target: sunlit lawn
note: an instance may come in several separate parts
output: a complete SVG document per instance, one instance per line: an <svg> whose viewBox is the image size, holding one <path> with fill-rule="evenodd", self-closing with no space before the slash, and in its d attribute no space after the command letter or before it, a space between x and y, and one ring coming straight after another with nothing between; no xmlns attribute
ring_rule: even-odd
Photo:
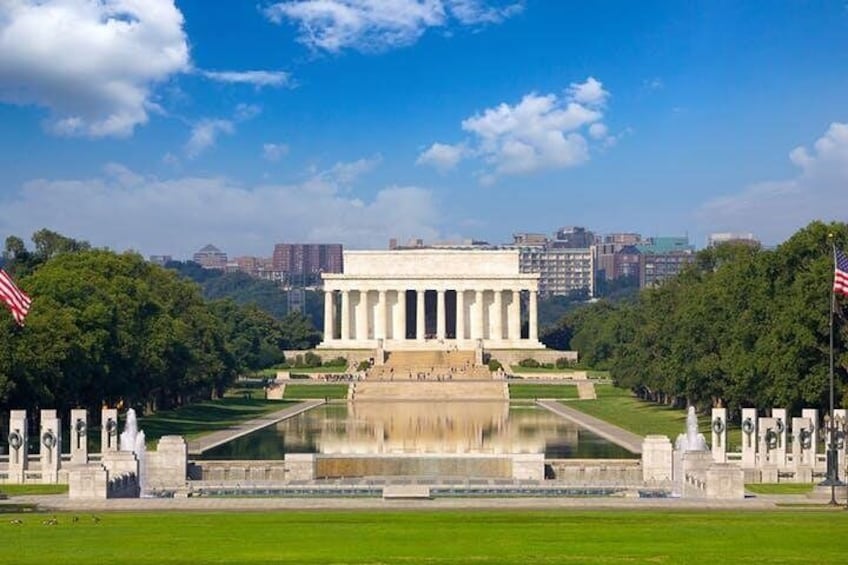
<svg viewBox="0 0 848 565"><path fill-rule="evenodd" d="M288 400L313 399L346 399L348 392L348 384L286 384L284 398Z"/></svg>
<svg viewBox="0 0 848 565"><path fill-rule="evenodd" d="M445 511L418 510L385 512L316 512L196 513L162 512L100 514L97 524L89 514L80 515L75 523L72 514L57 514L58 526L43 526L44 514L5 515L23 519L23 525L0 524L0 539L5 547L0 562L21 564L120 563L232 563L361 564L416 563L441 564L491 563L505 564L554 563L760 563L844 563L848 545L844 540L848 513L841 511L708 512L658 511Z"/></svg>
<svg viewBox="0 0 848 565"><path fill-rule="evenodd" d="M152 415L139 418L139 427L144 430L147 441L156 439L164 435L182 435L188 439L207 433L226 428L243 421L260 416L266 413L285 408L287 403L283 401L270 401L258 398L264 391L254 391L254 398L232 397L202 402L167 411L160 411Z"/></svg>
<svg viewBox="0 0 848 565"><path fill-rule="evenodd" d="M510 400L517 400L543 398L552 399L574 399L578 398L577 386L573 384L542 384L520 383L510 383L509 388Z"/></svg>

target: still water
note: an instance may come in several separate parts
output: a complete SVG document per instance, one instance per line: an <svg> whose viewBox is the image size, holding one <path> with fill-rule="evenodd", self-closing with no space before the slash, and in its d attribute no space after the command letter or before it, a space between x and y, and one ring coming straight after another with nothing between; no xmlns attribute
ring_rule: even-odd
<svg viewBox="0 0 848 565"><path fill-rule="evenodd" d="M583 459L636 458L634 454L540 407L529 405L511 405L506 402L358 402L354 403L323 405L290 419L262 429L205 452L201 459L214 460L265 460L282 459L286 453L347 454L375 455L392 454L489 454L544 453L546 458L574 458Z"/></svg>

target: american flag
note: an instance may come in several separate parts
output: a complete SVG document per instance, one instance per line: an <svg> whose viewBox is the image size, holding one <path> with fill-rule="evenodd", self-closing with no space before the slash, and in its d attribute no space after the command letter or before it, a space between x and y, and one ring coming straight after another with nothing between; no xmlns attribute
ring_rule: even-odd
<svg viewBox="0 0 848 565"><path fill-rule="evenodd" d="M24 326L24 320L29 312L31 301L30 297L17 286L5 270L0 269L0 298L10 310L15 320L20 326Z"/></svg>
<svg viewBox="0 0 848 565"><path fill-rule="evenodd" d="M834 283L833 292L848 296L848 257L839 249L835 249L835 262Z"/></svg>

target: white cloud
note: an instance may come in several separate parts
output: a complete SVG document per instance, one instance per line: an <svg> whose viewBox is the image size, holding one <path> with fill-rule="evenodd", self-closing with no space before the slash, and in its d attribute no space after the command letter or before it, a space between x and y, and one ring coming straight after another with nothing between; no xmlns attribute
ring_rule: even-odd
<svg viewBox="0 0 848 565"><path fill-rule="evenodd" d="M363 175L375 169L382 161L382 156L378 154L368 158L363 158L350 162L338 162L329 169L317 174L316 178L334 185L345 187L349 186L355 182Z"/></svg>
<svg viewBox="0 0 848 565"><path fill-rule="evenodd" d="M844 221L848 202L848 123L832 123L824 135L815 142L812 151L802 146L790 151L789 160L800 169L794 178L754 184L735 194L712 200L701 207L698 213L698 218L705 231L752 231L766 243L778 243L811 221L818 219L826 221L835 220Z"/></svg>
<svg viewBox="0 0 848 565"><path fill-rule="evenodd" d="M185 146L185 151L188 157L193 159L197 157L207 149L215 145L218 138L221 134L232 134L236 131L232 122L228 120L218 119L204 119L195 124L191 132L190 137Z"/></svg>
<svg viewBox="0 0 848 565"><path fill-rule="evenodd" d="M238 103L235 109L234 119L240 122L246 121L254 118L261 114L262 110L261 106L252 104Z"/></svg>
<svg viewBox="0 0 848 565"><path fill-rule="evenodd" d="M219 82L238 84L249 84L258 87L271 86L276 87L289 86L291 81L289 73L281 71L271 71L253 70L251 71L201 71L202 75L211 80Z"/></svg>
<svg viewBox="0 0 848 565"><path fill-rule="evenodd" d="M56 134L98 137L131 135L135 127L147 122L149 111L156 107L151 95L155 85L190 68L189 49L183 27L183 16L172 0L5 0L0 3L0 101L20 105L36 105L50 109L47 127Z"/></svg>
<svg viewBox="0 0 848 565"><path fill-rule="evenodd" d="M278 143L264 143L263 148L262 155L264 159L270 162L274 162L278 161L288 154L289 150L289 145Z"/></svg>
<svg viewBox="0 0 848 565"><path fill-rule="evenodd" d="M342 194L339 185L324 174L295 185L246 185L221 177L187 177L167 179L140 176L119 165L110 165L108 173L94 178L58 180L39 179L26 183L19 192L0 204L0 233L18 235L25 238L42 227L48 227L66 235L118 250L133 249L149 254L168 254L186 258L203 245L212 242L233 256L243 254L270 256L274 243L281 241L338 242L352 248L385 248L389 237L438 239L440 214L431 192L415 186L391 186L380 189L370 201Z"/></svg>
<svg viewBox="0 0 848 565"><path fill-rule="evenodd" d="M447 0L446 5L453 16L463 24L499 23L523 11L524 7L524 2L509 2L503 5L493 5L481 0Z"/></svg>
<svg viewBox="0 0 848 565"><path fill-rule="evenodd" d="M600 107L605 105L610 93L603 89L603 84L590 75L584 83L572 83L568 89L568 93L571 99L576 102L591 107Z"/></svg>
<svg viewBox="0 0 848 565"><path fill-rule="evenodd" d="M299 41L312 49L337 52L350 48L366 52L382 51L415 43L428 28L445 26L454 21L462 25L498 23L522 10L523 2L504 2L477 0L291 0L272 4L263 11L272 22L279 23L285 20L293 21L299 28Z"/></svg>
<svg viewBox="0 0 848 565"><path fill-rule="evenodd" d="M585 135L602 140L604 146L610 146L607 127L600 123L609 94L596 79L590 77L582 84L573 83L562 98L554 94L542 95L531 93L524 96L520 102L514 105L503 103L463 120L462 129L473 136L473 141L466 144L462 152L449 150L460 146L436 143L418 157L418 162L439 166L456 165L461 158L480 157L488 167L478 175L483 184L492 184L502 175L523 174L549 169L558 169L580 165L590 158L590 148Z"/></svg>
<svg viewBox="0 0 848 565"><path fill-rule="evenodd" d="M450 145L436 142L419 156L416 162L419 165L430 165L443 172L445 172L456 167L457 165L467 153L467 149L464 144Z"/></svg>

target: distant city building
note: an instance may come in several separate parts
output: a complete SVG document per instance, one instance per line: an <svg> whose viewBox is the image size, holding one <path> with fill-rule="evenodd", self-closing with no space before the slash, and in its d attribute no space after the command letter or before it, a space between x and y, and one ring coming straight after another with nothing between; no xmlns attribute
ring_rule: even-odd
<svg viewBox="0 0 848 565"><path fill-rule="evenodd" d="M694 248L689 242L688 237L657 237L649 238L639 245L634 246L640 254L640 265L639 276L641 288L654 287L679 274L685 266L693 262L695 258Z"/></svg>
<svg viewBox="0 0 848 565"><path fill-rule="evenodd" d="M396 250L427 249L485 249L494 247L490 243L485 241L472 239L452 240L446 240L427 243L422 239L418 238L412 238L405 243L399 243L396 237L389 240L389 250Z"/></svg>
<svg viewBox="0 0 848 565"><path fill-rule="evenodd" d="M602 242L606 244L611 244L619 246L626 246L635 245L641 243L642 241L641 235L637 233L627 232L623 232L619 233L613 233L605 235Z"/></svg>
<svg viewBox="0 0 848 565"><path fill-rule="evenodd" d="M717 245L724 243L740 243L758 247L760 244L759 240L755 238L753 233L729 232L721 232L719 233L713 233L708 236L708 247L714 247Z"/></svg>
<svg viewBox="0 0 848 565"><path fill-rule="evenodd" d="M193 255L193 261L203 267L209 269L218 269L222 270L226 269L228 261L227 254L221 251L210 243L201 249Z"/></svg>
<svg viewBox="0 0 848 565"><path fill-rule="evenodd" d="M596 280L603 280L610 281L623 278L631 278L638 279L639 275L640 252L634 245L623 245L616 243L604 243L595 246L595 258Z"/></svg>
<svg viewBox="0 0 848 565"><path fill-rule="evenodd" d="M172 261L173 259L171 255L150 255L148 259L149 262L164 267L168 263Z"/></svg>
<svg viewBox="0 0 848 565"><path fill-rule="evenodd" d="M559 228L555 234L555 238L548 243L549 247L556 248L585 249L589 249L596 243L594 233L582 227L574 226Z"/></svg>
<svg viewBox="0 0 848 565"><path fill-rule="evenodd" d="M281 243L275 245L272 260L272 269L284 287L296 287L317 286L321 284L321 273L341 273L343 269L342 256L342 244L301 244Z"/></svg>
<svg viewBox="0 0 848 565"><path fill-rule="evenodd" d="M513 245L518 246L544 246L548 244L549 239L545 234L531 233L515 233L513 236Z"/></svg>

